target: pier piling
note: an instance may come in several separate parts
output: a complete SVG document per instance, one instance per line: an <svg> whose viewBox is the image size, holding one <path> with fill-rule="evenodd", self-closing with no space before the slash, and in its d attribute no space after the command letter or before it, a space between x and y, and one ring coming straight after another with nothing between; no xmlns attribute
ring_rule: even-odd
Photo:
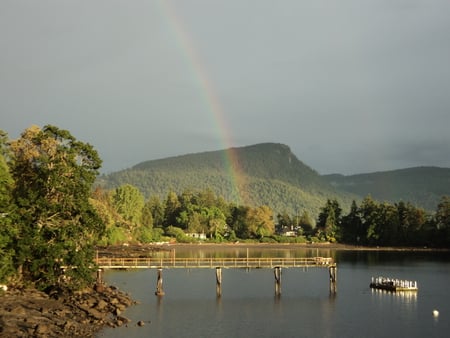
<svg viewBox="0 0 450 338"><path fill-rule="evenodd" d="M281 296L281 267L276 267L274 268L275 286L275 295L279 296L280 294Z"/></svg>
<svg viewBox="0 0 450 338"><path fill-rule="evenodd" d="M103 279L102 274L103 270L100 268L98 270L97 268L96 283L99 284L103 284Z"/></svg>
<svg viewBox="0 0 450 338"><path fill-rule="evenodd" d="M216 267L216 295L217 297L221 297L222 293L222 268L220 267Z"/></svg>
<svg viewBox="0 0 450 338"><path fill-rule="evenodd" d="M334 264L329 267L330 286L330 292L332 293L336 293L337 275L337 266Z"/></svg>
<svg viewBox="0 0 450 338"><path fill-rule="evenodd" d="M163 290L163 283L162 272L162 268L159 268L157 274L157 284L156 288L155 295L159 296L163 296L165 293Z"/></svg>

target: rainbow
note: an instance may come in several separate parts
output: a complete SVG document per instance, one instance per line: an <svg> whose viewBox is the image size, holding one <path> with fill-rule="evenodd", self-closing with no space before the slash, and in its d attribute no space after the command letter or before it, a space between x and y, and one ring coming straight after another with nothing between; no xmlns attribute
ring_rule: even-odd
<svg viewBox="0 0 450 338"><path fill-rule="evenodd" d="M166 22L193 76L193 80L198 89L199 95L206 108L209 113L208 115L211 124L217 132L225 150L225 166L231 181L231 198L236 201L238 205L249 204L250 201L246 193L246 180L239 162L236 148L233 148L233 138L225 116L224 111L214 87L210 80L198 54L192 39L182 22L170 0L159 0L158 2L160 11L164 21Z"/></svg>

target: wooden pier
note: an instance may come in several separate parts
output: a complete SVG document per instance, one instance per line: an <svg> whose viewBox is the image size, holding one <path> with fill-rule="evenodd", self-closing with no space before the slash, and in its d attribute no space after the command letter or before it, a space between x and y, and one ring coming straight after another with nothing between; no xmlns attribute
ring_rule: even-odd
<svg viewBox="0 0 450 338"><path fill-rule="evenodd" d="M105 269L157 269L157 284L155 294L159 296L164 295L163 284L163 269L193 269L204 268L215 269L216 275L216 293L219 298L222 294L222 268L229 269L233 268L244 269L273 269L275 278L275 295L281 295L281 278L282 268L326 268L329 270L330 286L330 292L335 294L337 279L337 268L332 258L328 257L287 258L275 257L265 258L267 257L255 258L246 257L240 258L218 258L214 257L206 258L182 258L178 257L152 258L121 258L97 257L95 261L101 271ZM97 279L102 279L98 275Z"/></svg>
<svg viewBox="0 0 450 338"><path fill-rule="evenodd" d="M96 263L100 269L158 269L181 268L185 269L202 268L214 268L218 267L225 268L246 268L250 269L263 268L273 268L277 267L288 268L295 268L318 267L327 268L334 265L333 259L321 257L299 258L208 258L152 258L111 258L101 257L96 259Z"/></svg>

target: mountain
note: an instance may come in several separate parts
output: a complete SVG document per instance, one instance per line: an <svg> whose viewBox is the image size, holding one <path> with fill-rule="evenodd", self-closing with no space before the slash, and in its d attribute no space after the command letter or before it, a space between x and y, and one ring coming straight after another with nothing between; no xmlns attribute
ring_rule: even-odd
<svg viewBox="0 0 450 338"><path fill-rule="evenodd" d="M364 197L369 195L376 200L393 203L401 201L410 202L414 205L419 206L430 211L435 211L438 204L442 196L446 195L450 195L450 168L428 167L416 167L390 171L378 172L345 176L338 174L327 175L321 176L337 189L342 190Z"/></svg>
<svg viewBox="0 0 450 338"><path fill-rule="evenodd" d="M157 195L162 199L166 198L169 191L180 193L186 190L201 190L210 189L217 195L225 198L225 200L252 206L268 205L277 213L285 211L291 215L299 214L306 210L311 216L316 217L328 198L336 198L344 210L348 210L352 199L360 199L353 194L337 189L315 171L303 163L293 154L288 146L282 144L264 143L250 146L214 151L191 154L139 163L131 168L99 177L98 184L108 190L124 184L130 184L139 188L146 197Z"/></svg>

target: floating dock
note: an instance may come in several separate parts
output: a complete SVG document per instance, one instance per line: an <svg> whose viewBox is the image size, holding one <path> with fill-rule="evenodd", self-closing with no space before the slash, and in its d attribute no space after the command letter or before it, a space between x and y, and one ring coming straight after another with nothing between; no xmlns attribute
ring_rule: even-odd
<svg viewBox="0 0 450 338"><path fill-rule="evenodd" d="M402 280L390 278L382 277L375 277L377 278L372 277L372 280L370 284L370 288L388 291L394 292L399 291L418 291L417 281Z"/></svg>

